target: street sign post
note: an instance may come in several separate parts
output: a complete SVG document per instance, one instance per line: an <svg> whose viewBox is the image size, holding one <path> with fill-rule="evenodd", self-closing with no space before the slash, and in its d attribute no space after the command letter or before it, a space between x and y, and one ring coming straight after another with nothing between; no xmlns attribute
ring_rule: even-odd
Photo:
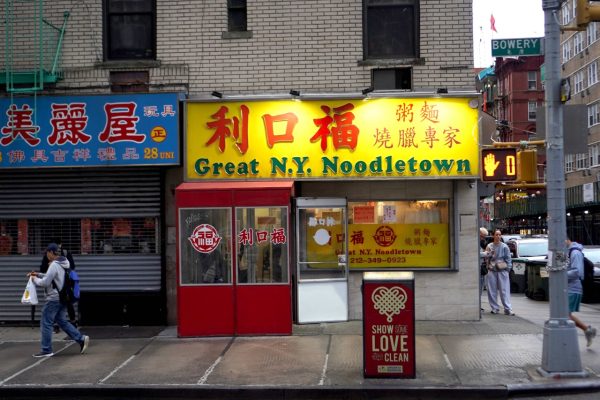
<svg viewBox="0 0 600 400"><path fill-rule="evenodd" d="M494 39L491 41L492 55L493 57L514 56L527 56L542 55L542 42L543 38L518 38L514 39Z"/></svg>

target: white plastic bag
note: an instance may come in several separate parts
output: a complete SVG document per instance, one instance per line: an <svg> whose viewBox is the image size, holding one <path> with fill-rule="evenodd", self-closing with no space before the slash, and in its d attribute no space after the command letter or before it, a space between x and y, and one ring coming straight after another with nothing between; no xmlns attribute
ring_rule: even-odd
<svg viewBox="0 0 600 400"><path fill-rule="evenodd" d="M22 297L21 302L24 304L37 305L38 303L37 293L35 284L33 283L33 279L34 278L30 277Z"/></svg>

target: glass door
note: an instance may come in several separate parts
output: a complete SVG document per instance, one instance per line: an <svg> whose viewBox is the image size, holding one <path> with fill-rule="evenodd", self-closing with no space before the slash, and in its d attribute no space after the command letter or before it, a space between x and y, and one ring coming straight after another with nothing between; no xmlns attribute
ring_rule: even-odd
<svg viewBox="0 0 600 400"><path fill-rule="evenodd" d="M297 273L298 280L297 291L298 322L303 323L344 321L348 320L348 276L346 198L297 198L296 203Z"/></svg>

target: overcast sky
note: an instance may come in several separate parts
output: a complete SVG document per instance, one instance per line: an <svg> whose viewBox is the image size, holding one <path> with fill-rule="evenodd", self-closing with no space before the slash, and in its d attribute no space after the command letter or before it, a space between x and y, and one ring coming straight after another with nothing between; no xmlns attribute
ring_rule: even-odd
<svg viewBox="0 0 600 400"><path fill-rule="evenodd" d="M491 39L544 37L544 13L542 7L542 0L473 0L473 31L474 67L487 67L493 64L493 59L491 55ZM491 30L490 17L494 15L496 32Z"/></svg>

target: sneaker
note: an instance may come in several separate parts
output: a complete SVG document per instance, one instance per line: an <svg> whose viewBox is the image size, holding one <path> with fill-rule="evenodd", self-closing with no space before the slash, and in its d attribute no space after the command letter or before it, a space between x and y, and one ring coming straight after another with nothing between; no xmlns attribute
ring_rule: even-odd
<svg viewBox="0 0 600 400"><path fill-rule="evenodd" d="M491 310L491 314L498 314L499 312L499 310Z"/></svg>
<svg viewBox="0 0 600 400"><path fill-rule="evenodd" d="M511 310L506 310L505 308L504 313L506 315L513 316L516 314Z"/></svg>
<svg viewBox="0 0 600 400"><path fill-rule="evenodd" d="M89 345L89 336L85 335L84 334L83 339L80 344L80 354L84 354L87 349Z"/></svg>
<svg viewBox="0 0 600 400"><path fill-rule="evenodd" d="M597 332L596 329L590 326L588 326L584 333L587 341L587 347L590 347L592 344L593 340L595 337Z"/></svg>
<svg viewBox="0 0 600 400"><path fill-rule="evenodd" d="M58 325L56 324L54 325L53 326L53 332L55 333L59 333L60 331L60 329Z"/></svg>
<svg viewBox="0 0 600 400"><path fill-rule="evenodd" d="M43 352L43 351L33 355L33 357L38 358L48 357L52 357L54 354L53 352Z"/></svg>

